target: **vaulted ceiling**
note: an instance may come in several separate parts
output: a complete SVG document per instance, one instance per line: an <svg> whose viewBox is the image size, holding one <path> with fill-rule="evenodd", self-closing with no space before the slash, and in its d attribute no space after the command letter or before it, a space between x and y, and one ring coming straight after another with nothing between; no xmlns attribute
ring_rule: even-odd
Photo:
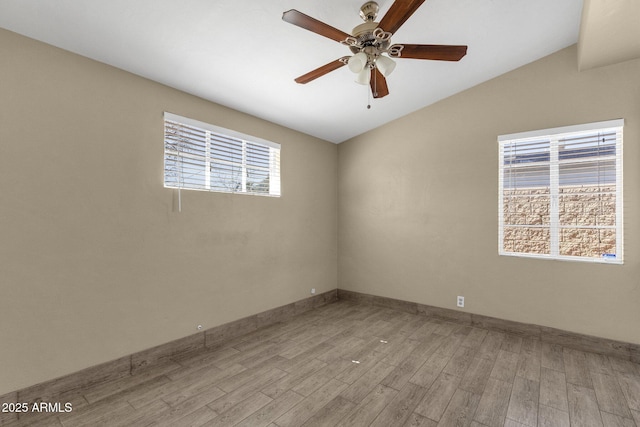
<svg viewBox="0 0 640 427"><path fill-rule="evenodd" d="M581 69L638 56L639 38L604 30L603 26L626 17L625 31L638 30L637 0L586 0L583 19L583 0L427 0L393 36L392 43L443 44L468 45L468 54L459 62L432 61L398 58L396 70L387 78L390 96L369 101L369 87L354 83L354 74L343 67L305 85L295 83L294 78L350 53L346 46L285 22L281 18L284 11L295 9L348 33L362 22L358 14L364 0L214 0L116 0L88 2L84 0L0 0L0 27L105 63L232 108L332 142L338 143L575 43L581 40ZM599 44L620 46L620 38L626 45L615 55ZM393 0L379 0L381 19L392 4ZM635 19L627 16L630 9L636 10ZM616 13L609 14L612 4L616 4Z"/></svg>

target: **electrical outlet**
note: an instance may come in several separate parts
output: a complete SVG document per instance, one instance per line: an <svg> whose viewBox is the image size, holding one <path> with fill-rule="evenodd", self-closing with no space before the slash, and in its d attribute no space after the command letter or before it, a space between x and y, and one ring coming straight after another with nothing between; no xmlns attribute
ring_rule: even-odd
<svg viewBox="0 0 640 427"><path fill-rule="evenodd" d="M464 296L457 296L457 307L464 307Z"/></svg>
<svg viewBox="0 0 640 427"><path fill-rule="evenodd" d="M311 288L311 294L315 294L316 293L316 289L315 288Z"/></svg>

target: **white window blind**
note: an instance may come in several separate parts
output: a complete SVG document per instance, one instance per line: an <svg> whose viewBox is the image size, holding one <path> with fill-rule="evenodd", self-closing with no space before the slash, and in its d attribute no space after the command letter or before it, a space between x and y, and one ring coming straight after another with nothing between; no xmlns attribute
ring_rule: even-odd
<svg viewBox="0 0 640 427"><path fill-rule="evenodd" d="M272 196L280 196L280 145L257 138L244 135L237 132L165 112L164 121L164 187L184 189Z"/></svg>
<svg viewBox="0 0 640 427"><path fill-rule="evenodd" d="M619 263L623 263L623 187L622 183L623 123L622 119L609 121L509 135L499 136L499 255L529 256L556 259Z"/></svg>

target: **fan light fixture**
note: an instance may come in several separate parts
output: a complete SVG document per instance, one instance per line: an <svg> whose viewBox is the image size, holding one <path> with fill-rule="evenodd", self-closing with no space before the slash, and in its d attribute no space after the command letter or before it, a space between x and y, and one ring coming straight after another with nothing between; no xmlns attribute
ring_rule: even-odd
<svg viewBox="0 0 640 427"><path fill-rule="evenodd" d="M356 83L362 84L363 85L367 85L370 83L371 77L371 70L368 66L364 68L356 75Z"/></svg>
<svg viewBox="0 0 640 427"><path fill-rule="evenodd" d="M349 58L348 62L348 66L350 70L354 73L360 73L364 69L367 64L368 60L367 56L364 52L360 52Z"/></svg>
<svg viewBox="0 0 640 427"><path fill-rule="evenodd" d="M389 76L395 68L396 62L387 57L381 55L371 61L364 52L360 52L348 59L347 63L350 70L357 75L355 81L360 84L365 85L369 84L371 79L371 71L376 68L380 71L384 77Z"/></svg>
<svg viewBox="0 0 640 427"><path fill-rule="evenodd" d="M379 71L386 77L390 75L393 71L395 69L396 65L395 61L394 61L389 58L385 56L381 56L377 58L375 64Z"/></svg>

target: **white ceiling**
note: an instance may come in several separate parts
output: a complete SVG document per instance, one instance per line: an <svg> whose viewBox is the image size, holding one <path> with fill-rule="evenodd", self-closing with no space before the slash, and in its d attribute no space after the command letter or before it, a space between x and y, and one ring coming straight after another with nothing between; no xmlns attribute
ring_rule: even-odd
<svg viewBox="0 0 640 427"><path fill-rule="evenodd" d="M336 42L282 21L282 12L293 8L346 32L362 22L358 15L363 0L93 0L0 0L0 27L120 68L203 98L332 142L338 143L573 44L578 41L583 0L427 0L391 39L393 43L438 44L464 44L469 46L467 55L459 63L398 58L396 70L387 78L390 96L372 101L367 110L369 88L355 83L353 75L346 66L303 86L295 83L294 78L350 53L348 48ZM392 4L393 0L380 0L380 19Z"/></svg>

